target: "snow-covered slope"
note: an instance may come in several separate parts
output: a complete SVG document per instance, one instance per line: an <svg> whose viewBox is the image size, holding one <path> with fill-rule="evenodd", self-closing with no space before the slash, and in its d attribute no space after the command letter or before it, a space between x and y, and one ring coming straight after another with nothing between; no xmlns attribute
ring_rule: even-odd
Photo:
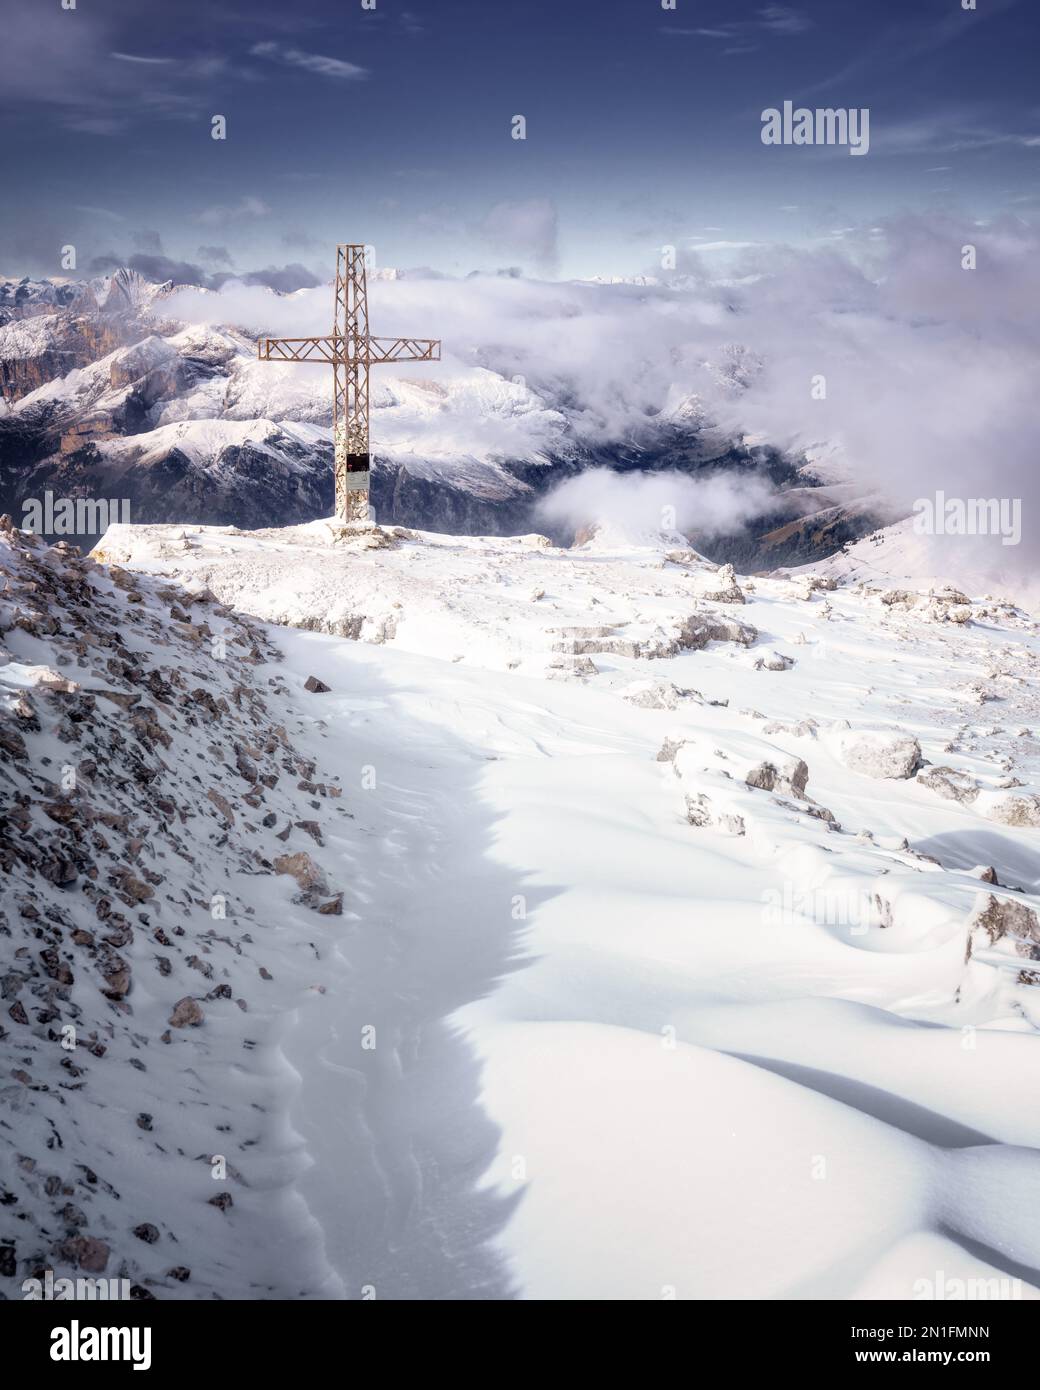
<svg viewBox="0 0 1040 1390"><path fill-rule="evenodd" d="M1033 614L1040 614L1040 580L1021 563L1010 564L1011 551L1003 549L998 537L960 535L953 537L919 534L911 517L866 536L820 564L820 572L840 578L844 582L905 586L925 592L953 578L958 587L1022 605Z"/></svg>
<svg viewBox="0 0 1040 1390"><path fill-rule="evenodd" d="M0 737L4 810L0 830L4 886L0 931L3 963L2 1078L0 1259L6 1298L21 1298L20 1281L50 1268L59 1276L123 1278L140 1298L339 1294L339 1281L322 1256L321 1239L293 1185L308 1161L284 1114L298 1083L279 1046L280 1030L336 973L325 963L342 928L344 865L324 837L350 818L340 781L317 766L299 729L300 681L287 685L270 639L196 587L191 592L113 570L8 530L0 539L5 590L0 606Z"/></svg>
<svg viewBox="0 0 1040 1390"><path fill-rule="evenodd" d="M98 555L129 570L89 580L110 601L128 585L148 623L186 586L213 591L219 622L244 623L264 661L251 678L292 743L319 765L311 776L237 785L231 761L195 744L196 792L180 836L229 831L205 796L214 776L261 873L226 870L230 946L200 951L196 910L156 892L162 924L184 924L189 947L253 1007L261 962L279 981L278 1005L307 1000L292 1022L269 1006L248 1030L256 1054L232 1085L192 1090L194 1067L235 1064L242 1038L210 1003L184 1054L161 1043L171 1003L212 986L151 978L147 930L130 946L136 1054L149 1065L159 1045L166 1105L129 1072L102 1097L106 1113L148 1111L157 1129L217 1104L228 1139L199 1135L166 1158L170 1178L135 1168L134 1211L161 1231L132 1272L162 1298L192 1293L162 1272L176 1259L214 1276L202 1195L180 1173L201 1155L233 1149L232 1216L247 1252L299 1236L295 1262L276 1274L269 1257L248 1285L385 1297L915 1297L938 1279L1006 1279L1012 1296L1037 1297L1028 1272L1040 1263L1040 1117L1031 1101L1040 1077L1040 685L1040 632L1025 612L977 593L846 583L818 573L743 580L668 540L628 547L606 532L569 552L536 538L463 538L318 524L263 534L190 527L112 528ZM343 917L281 916L292 893L263 836L313 816L275 800L317 780L344 788L335 802L305 791L326 847L293 830L343 900ZM238 1118L255 1101L297 1154L277 1204L252 1205L269 1180L269 1151ZM123 1209L98 1201L86 1228L125 1258L140 1256ZM53 662L58 636L27 638L21 627L4 638L22 664ZM23 1070L33 1083L58 1084L58 1055L38 1046ZM84 1155L100 1143L86 1118L68 1133ZM165 873L160 839L136 850L143 867ZM127 1020L111 999L103 1008L118 1040ZM175 780L186 757L178 746L160 755ZM128 1172L118 1149L106 1155L110 1183ZM51 1102L19 1080L30 1115ZM68 924L87 904L61 889ZM225 1270L225 1291L240 1291L238 1263ZM310 674L329 690L305 693Z"/></svg>

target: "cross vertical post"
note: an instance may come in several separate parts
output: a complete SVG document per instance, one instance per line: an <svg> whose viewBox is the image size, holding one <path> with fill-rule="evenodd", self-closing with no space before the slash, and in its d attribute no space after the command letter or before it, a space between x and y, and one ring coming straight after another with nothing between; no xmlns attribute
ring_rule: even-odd
<svg viewBox="0 0 1040 1390"><path fill-rule="evenodd" d="M369 332L365 244L340 244L337 249L334 323L330 337L258 339L258 359L266 361L330 363L334 368L333 423L335 507L336 518L344 523L367 521L371 516L369 501L370 457L369 418L369 366L385 363L440 361L440 340L372 337Z"/></svg>
<svg viewBox="0 0 1040 1390"><path fill-rule="evenodd" d="M336 516L347 521L367 520L369 509L370 452L369 429L369 370L366 351L368 338L367 282L364 247L359 245L340 245L337 249L334 337L343 340L343 354L334 361L334 400L333 425Z"/></svg>

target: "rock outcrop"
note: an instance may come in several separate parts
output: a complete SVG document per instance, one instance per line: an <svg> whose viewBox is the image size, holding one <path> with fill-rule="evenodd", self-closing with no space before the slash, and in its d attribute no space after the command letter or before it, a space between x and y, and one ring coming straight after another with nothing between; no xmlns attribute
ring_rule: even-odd
<svg viewBox="0 0 1040 1390"><path fill-rule="evenodd" d="M890 731L870 730L849 730L839 734L836 743L836 751L841 762L851 771L876 779L904 779L912 777L922 764L921 746L915 737Z"/></svg>

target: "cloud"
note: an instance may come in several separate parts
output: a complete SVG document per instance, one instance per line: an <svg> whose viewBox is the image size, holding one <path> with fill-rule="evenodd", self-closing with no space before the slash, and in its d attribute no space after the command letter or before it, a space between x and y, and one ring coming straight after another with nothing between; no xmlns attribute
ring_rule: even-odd
<svg viewBox="0 0 1040 1390"><path fill-rule="evenodd" d="M91 115L75 112L66 116L64 123L67 129L84 133L102 136L114 135L124 130L124 121L114 116Z"/></svg>
<svg viewBox="0 0 1040 1390"><path fill-rule="evenodd" d="M95 273L106 273L128 266L150 281L162 283L170 279L176 285L208 285L208 278L202 268L192 263L179 261L160 254L136 254L128 258L120 257L113 252L93 258L88 268Z"/></svg>
<svg viewBox="0 0 1040 1390"><path fill-rule="evenodd" d="M218 205L210 207L198 214L197 221L206 225L215 226L240 219L268 216L271 212L270 206L259 197L248 195L242 197L237 203L228 206Z"/></svg>
<svg viewBox="0 0 1040 1390"><path fill-rule="evenodd" d="M635 540L662 532L678 531L711 538L738 533L752 520L776 508L776 491L770 482L762 477L734 472L712 474L699 478L671 471L654 473L620 472L597 467L566 480L540 501L537 512L552 526L574 529L601 522Z"/></svg>
<svg viewBox="0 0 1040 1390"><path fill-rule="evenodd" d="M172 59L166 58L135 55L114 51L109 56L116 60L138 64L155 65L166 65L172 63Z"/></svg>
<svg viewBox="0 0 1040 1390"><path fill-rule="evenodd" d="M1023 499L1024 544L1002 550L1004 562L1037 557L1040 543L1040 477L1036 462L1040 436L1040 321L1040 227L1016 217L986 225L935 215L870 224L810 248L763 246L735 250L717 279L709 257L686 251L673 284L582 284L488 275L438 279L408 275L368 286L372 329L382 335L415 333L443 339L443 363L430 371L446 377L481 366L510 379L519 375L549 410L566 407L577 442L592 451L639 446L704 416L710 439L752 438L795 453L825 441L837 449L865 492L878 491L908 513L915 500L942 490L952 497L1000 496ZM284 300L239 282L207 297L183 291L165 306L175 316L299 336L327 331L332 299L326 284ZM976 245L978 270L961 269L962 246ZM825 399L813 387L825 378Z"/></svg>
<svg viewBox="0 0 1040 1390"><path fill-rule="evenodd" d="M941 7L939 19L934 9L926 14L911 7L899 7L899 18L891 23L876 27L877 37L873 43L859 47L854 58L840 69L803 91L803 97L828 89L879 67L888 72L935 52L962 38L974 36L975 27L993 20L1018 4L1018 0L987 0L986 4L970 10L955 5Z"/></svg>
<svg viewBox="0 0 1040 1390"><path fill-rule="evenodd" d="M700 242L698 238L692 238L700 243L691 248L698 253L743 250L761 244L747 241L730 241Z"/></svg>
<svg viewBox="0 0 1040 1390"><path fill-rule="evenodd" d="M125 266L136 271L148 280L158 283L172 281L174 286L197 287L209 291L225 289L232 285L263 288L285 294L318 286L321 282L313 272L299 263L291 263L281 267L273 266L242 272L221 271L209 273L199 265L173 259L163 255L136 254L124 259L113 252L93 258L89 266L91 273L107 273ZM199 254L212 262L220 261L230 265L230 256L224 247L199 247ZM185 293L196 293L192 288Z"/></svg>
<svg viewBox="0 0 1040 1390"><path fill-rule="evenodd" d="M144 120L196 120L200 105L218 77L226 75L229 65L219 54L199 53L174 60L129 52L122 39L141 30L139 8L111 2L86 14L63 10L59 5L11 5L3 19L4 80L2 98L4 106L18 111L46 112L65 129L101 137L117 136Z"/></svg>
<svg viewBox="0 0 1040 1390"><path fill-rule="evenodd" d="M261 285L287 295L301 289L310 289L322 284L321 279L306 267L296 261L281 267L270 266L264 269L248 272L235 276L218 275L213 277L215 282L223 283L230 279L235 279L246 285Z"/></svg>
<svg viewBox="0 0 1040 1390"><path fill-rule="evenodd" d="M139 229L132 234L133 243L140 251L159 255L163 254L163 246L161 236L155 229Z"/></svg>
<svg viewBox="0 0 1040 1390"><path fill-rule="evenodd" d="M86 205L75 205L75 210L91 216L103 218L107 221L121 222L126 219L120 214L105 208Z"/></svg>
<svg viewBox="0 0 1040 1390"><path fill-rule="evenodd" d="M214 264L225 264L229 266L232 264L232 258L227 248L220 245L199 245L197 253L202 260Z"/></svg>
<svg viewBox="0 0 1040 1390"><path fill-rule="evenodd" d="M803 33L814 27L812 19L804 11L785 5L771 4L757 10L753 18L724 23L716 26L689 27L665 25L661 29L672 34L725 41L749 40L763 32L784 36L791 36ZM727 54L753 51L753 47L742 46L726 49Z"/></svg>
<svg viewBox="0 0 1040 1390"><path fill-rule="evenodd" d="M478 235L496 250L510 256L518 256L543 271L553 271L558 259L558 215L554 204L548 199L537 198L518 202L503 201L496 204L478 226Z"/></svg>
<svg viewBox="0 0 1040 1390"><path fill-rule="evenodd" d="M322 76L343 80L361 80L368 77L369 70L349 62L324 55L306 52L271 41L256 44L249 50L252 55Z"/></svg>
<svg viewBox="0 0 1040 1390"><path fill-rule="evenodd" d="M813 22L805 12L784 5L770 4L757 12L760 26L773 33L790 35L804 32L813 27Z"/></svg>
<svg viewBox="0 0 1040 1390"><path fill-rule="evenodd" d="M992 149L1000 147L1021 148L1040 143L1040 137L998 128L983 110L962 105L957 107L934 108L918 116L877 125L872 135L871 152L876 155L938 154ZM941 166L925 172L947 172L950 166Z"/></svg>
<svg viewBox="0 0 1040 1390"><path fill-rule="evenodd" d="M322 244L319 240L301 228L288 228L280 235L280 242L285 248L304 250L311 250L318 249Z"/></svg>

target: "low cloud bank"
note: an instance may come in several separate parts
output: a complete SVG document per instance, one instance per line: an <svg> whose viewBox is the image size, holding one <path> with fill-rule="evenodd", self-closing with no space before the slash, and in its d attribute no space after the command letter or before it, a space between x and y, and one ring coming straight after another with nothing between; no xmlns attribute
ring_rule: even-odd
<svg viewBox="0 0 1040 1390"><path fill-rule="evenodd" d="M595 522L634 538L665 532L697 533L708 539L737 533L748 523L772 509L777 494L765 478L732 473L714 474L701 478L675 472L645 474L596 468L568 479L539 502L538 513L550 525L575 531Z"/></svg>
<svg viewBox="0 0 1040 1390"><path fill-rule="evenodd" d="M566 409L581 440L593 445L636 439L684 411L695 395L711 421L735 435L751 434L785 450L825 441L841 449L852 475L908 513L915 500L942 490L949 496L1020 498L1023 520L1022 554L1036 551L1040 510L1040 393L1036 385L1040 368L1040 233L1018 218L984 227L954 220L907 218L818 249L750 248L728 266L725 281L692 256L670 285L598 285L479 275L460 280L416 275L370 282L370 315L373 332L441 337L445 344L441 375L478 365L523 380L550 404ZM284 298L253 286L230 282L216 294L178 293L167 307L187 319L238 324L252 331L294 335L329 331L331 291L325 285Z"/></svg>
<svg viewBox="0 0 1040 1390"><path fill-rule="evenodd" d="M219 271L210 273L195 263L176 260L161 254L134 254L128 258L110 254L94 258L89 267L91 274L109 273L126 265L151 281L161 283L170 279L176 284L215 290L241 285L245 287L263 287L285 294L304 288L313 288L320 284L318 277L306 267L296 262L249 271ZM224 247L200 247L200 253L209 253L210 259L230 262L229 254Z"/></svg>

